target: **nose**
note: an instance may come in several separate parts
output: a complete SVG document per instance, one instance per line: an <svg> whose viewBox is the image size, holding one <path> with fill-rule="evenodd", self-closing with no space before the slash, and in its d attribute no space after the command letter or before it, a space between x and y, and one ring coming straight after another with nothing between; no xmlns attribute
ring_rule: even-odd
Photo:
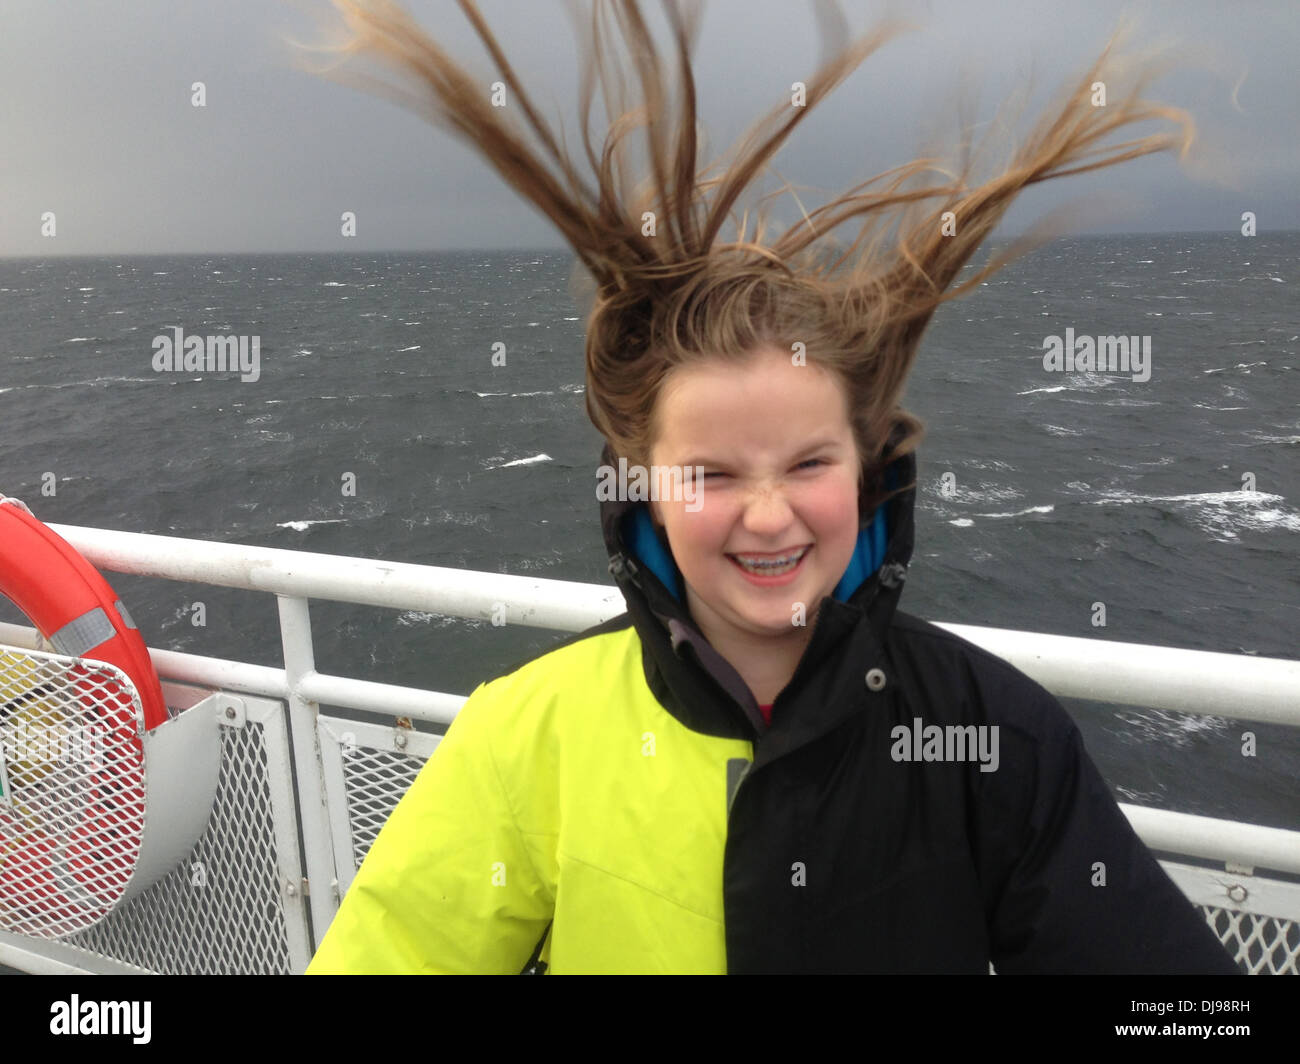
<svg viewBox="0 0 1300 1064"><path fill-rule="evenodd" d="M746 531L757 537L774 537L790 525L794 516L792 509L781 489L770 486L756 488L749 496L743 506L742 523Z"/></svg>

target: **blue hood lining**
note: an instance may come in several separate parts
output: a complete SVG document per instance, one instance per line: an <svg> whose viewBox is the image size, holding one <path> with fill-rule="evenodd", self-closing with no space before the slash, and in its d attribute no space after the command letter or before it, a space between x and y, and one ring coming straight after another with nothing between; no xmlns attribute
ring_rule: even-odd
<svg viewBox="0 0 1300 1064"><path fill-rule="evenodd" d="M677 600L684 605L683 584L679 569L654 528L648 505L640 503L624 519L625 538L638 561L650 569ZM831 597L844 603L878 570L884 559L888 543L887 504L878 507L869 524L860 530L852 557ZM895 479L893 467L886 470L886 483L892 489Z"/></svg>

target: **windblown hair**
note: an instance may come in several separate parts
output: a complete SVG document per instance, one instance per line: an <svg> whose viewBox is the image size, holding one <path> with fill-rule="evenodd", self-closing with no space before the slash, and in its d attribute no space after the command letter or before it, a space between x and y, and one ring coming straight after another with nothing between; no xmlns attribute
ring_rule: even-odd
<svg viewBox="0 0 1300 1064"><path fill-rule="evenodd" d="M1116 57L1117 33L1094 63L1030 133L1001 174L972 188L969 138L962 141L963 166L955 177L927 157L878 175L809 213L775 240L764 243L766 217L758 210L750 237L748 207L731 242L721 241L723 224L797 124L865 59L905 27L887 22L845 45L807 80L804 105L785 99L750 129L725 172L699 167L695 80L690 62L699 31L699 8L663 0L672 33L676 72L670 77L636 0L596 1L585 38L582 17L570 6L582 47L580 94L583 148L597 184L584 180L532 102L472 0L457 0L507 86L509 107L492 106L489 81L469 74L392 0L336 0L349 34L329 52L374 56L415 83L415 91L367 77L327 75L393 98L473 144L513 188L551 219L577 254L592 298L586 321L586 409L616 455L647 466L656 437L655 404L672 369L709 358L744 362L760 345L788 350L802 342L808 362L835 374L845 387L863 474L858 487L863 520L889 495L882 482L886 465L916 448L924 428L899 403L923 333L938 305L967 291L1050 235L1042 226L991 259L959 285L953 283L1025 187L1176 147L1185 158L1195 132L1187 112L1140 99L1157 70L1148 56ZM641 105L627 109L622 71L607 61L604 23L612 9L640 83ZM627 135L644 128L650 175L631 189L623 156ZM1105 146L1098 143L1119 128L1150 119L1170 120L1179 130ZM599 155L591 143L590 113L597 81L610 125ZM817 8L826 41L850 40L838 6ZM831 232L852 218L862 218L859 236L845 249ZM541 150L507 116L521 111ZM1094 83L1104 82L1109 102L1093 106ZM940 185L916 182L923 173L945 174ZM674 106L668 89L674 77L681 90Z"/></svg>

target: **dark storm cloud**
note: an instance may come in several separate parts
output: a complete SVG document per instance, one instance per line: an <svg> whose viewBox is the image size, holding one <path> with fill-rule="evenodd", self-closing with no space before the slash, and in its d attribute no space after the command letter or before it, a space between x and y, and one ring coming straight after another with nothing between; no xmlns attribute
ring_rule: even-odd
<svg viewBox="0 0 1300 1064"><path fill-rule="evenodd" d="M4 144L0 252L7 255L559 246L554 230L511 192L467 146L386 101L296 70L284 36L320 40L311 10L332 14L327 4L235 0L197 6L149 0L94 5L60 0L9 1L0 15L0 143ZM1112 189L1122 194L1126 208L1089 224L1109 231L1236 230L1242 210L1256 211L1261 230L1299 227L1300 138L1295 67L1300 18L1286 4L1225 6L1211 2L1122 4L958 3L863 4L848 0L842 6L857 31L892 9L922 24L872 57L802 124L775 162L782 176L798 184L806 206L913 157L927 135L955 130L957 94L963 85L978 87L977 120L988 122L999 102L1033 76L1040 102L1098 53L1123 11L1133 12L1147 31L1140 40L1175 35L1189 55L1200 49L1214 67L1190 67L1159 82L1150 96L1193 110L1206 145L1238 168L1234 188L1198 179L1165 155L1029 191L1009 220L1014 230L1065 199ZM820 44L811 4L788 0L710 0L697 56L699 91L711 149L719 152L817 66ZM571 148L576 144L576 83L572 29L558 1L482 3L485 16L554 125L561 119ZM453 2L412 2L419 19L489 82L493 71ZM42 211L56 211L59 235L51 241L38 233ZM358 237L339 237L339 215L357 211ZM191 107L190 85L205 83L207 107ZM797 206L784 201L777 216L792 222ZM656 26L664 25L655 4L645 5Z"/></svg>

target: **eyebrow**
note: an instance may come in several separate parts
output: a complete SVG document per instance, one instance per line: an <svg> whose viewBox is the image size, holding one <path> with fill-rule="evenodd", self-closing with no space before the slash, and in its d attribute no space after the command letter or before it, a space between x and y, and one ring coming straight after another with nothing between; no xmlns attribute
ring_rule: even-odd
<svg viewBox="0 0 1300 1064"><path fill-rule="evenodd" d="M823 438L802 448L795 453L794 459L798 460L816 451L837 445L839 441L834 438ZM720 464L716 460L706 457L701 457L696 455L681 465L685 466Z"/></svg>

